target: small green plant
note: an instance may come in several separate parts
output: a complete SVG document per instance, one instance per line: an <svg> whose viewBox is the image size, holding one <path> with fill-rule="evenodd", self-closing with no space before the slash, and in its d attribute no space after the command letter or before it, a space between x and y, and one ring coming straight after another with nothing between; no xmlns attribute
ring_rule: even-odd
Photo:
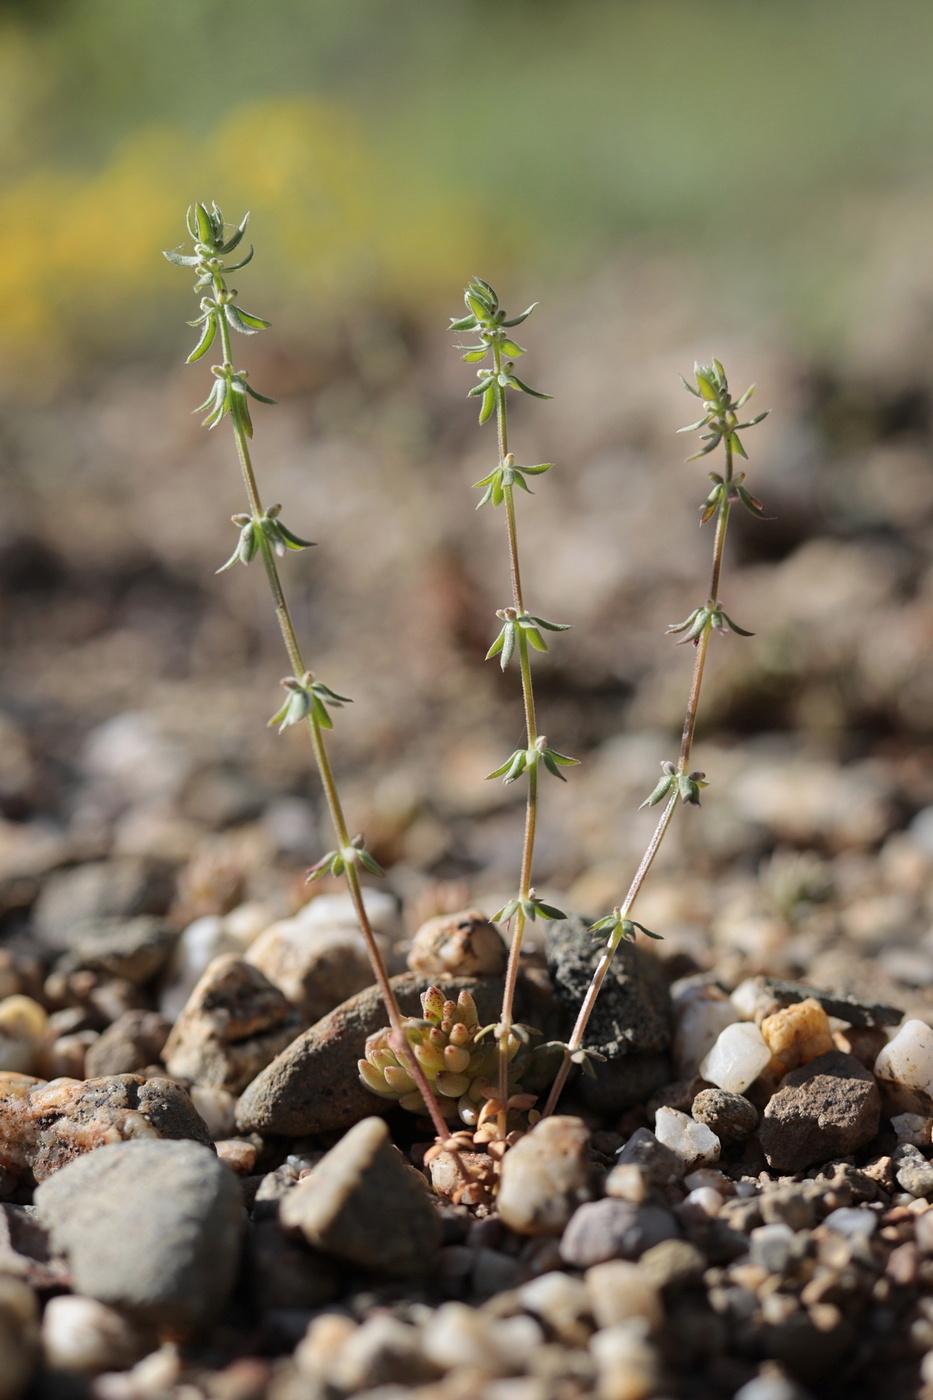
<svg viewBox="0 0 933 1400"><path fill-rule="evenodd" d="M253 248L233 263L226 260L240 246L246 230L248 214L235 229L227 225L218 206L199 203L188 210L187 229L195 244L192 252L167 251L164 255L171 263L196 272L195 290L201 293L199 316L191 322L200 336L186 363L197 362L218 342L222 361L212 366L213 384L200 408L209 429L230 420L249 507L249 512L232 517L239 533L235 551L217 572L223 572L238 562L248 566L257 556L261 558L292 674L281 680L287 697L269 722L281 730L293 724L305 722L338 845L311 868L309 880L328 873L345 879L390 1023L387 1038L432 1118L439 1139L446 1140L448 1130L433 1091L416 1056L410 1051L405 1024L367 914L360 879L361 868L377 876L383 873L360 836L350 836L324 737L333 726L331 711L351 702L316 678L305 665L282 584L277 558L312 546L280 521L280 505L262 506L249 446L253 433L249 399L270 405L275 401L256 391L249 382L248 372L235 366L231 331L248 336L268 328L270 323L237 305L237 292L226 279L252 260Z"/></svg>
<svg viewBox="0 0 933 1400"><path fill-rule="evenodd" d="M498 1048L493 1042L484 1042L473 997L463 989L455 1002L445 998L443 992L433 986L421 996L423 1017L405 1020L406 1038L422 1071L438 1095L438 1103L445 1118L458 1119L468 1127L479 1127L498 1107L490 1089L497 1077ZM367 1038L365 1058L359 1062L360 1075L367 1087L380 1096L398 1101L404 1109L422 1114L425 1110L422 1093L393 1047L389 1031L381 1030ZM513 1063L522 1042L512 1036L511 1055L513 1062L508 1093L515 1092L521 1069Z"/></svg>
<svg viewBox="0 0 933 1400"><path fill-rule="evenodd" d="M753 634L735 624L724 610L719 593L727 526L733 505L739 504L758 518L765 518L761 503L745 488L745 472L734 473L735 457L748 458L738 434L758 424L766 415L766 411L745 422L739 422L739 412L753 392L754 385L734 401L721 363L714 359L711 366L695 365L695 385L682 380L686 389L703 402L703 416L678 432L700 431L704 446L688 460L703 458L722 444L725 460L723 473L711 472L712 489L701 505L701 525L716 517L712 564L706 600L682 622L668 627L669 634L683 634L680 643L693 642L696 652L678 760L662 762L662 777L642 806L665 804L659 821L638 866L623 903L591 926L592 936L604 943L544 1110L545 1117L554 1111L573 1064L585 1063L584 1039L586 1028L613 958L622 940L634 941L637 929L651 938L660 937L631 920L631 911L679 805L700 806L700 791L708 785L705 773L689 769L698 713L699 699L711 633L730 630L745 638Z"/></svg>
<svg viewBox="0 0 933 1400"><path fill-rule="evenodd" d="M488 776L511 784L524 774L527 783L524 833L518 891L492 918L510 923L512 935L500 1019L493 1031L499 1046L498 1123L500 1138L506 1138L511 1069L519 1041L513 1022L514 997L524 930L527 921L563 919L565 913L539 899L533 885L533 863L539 796L538 777L541 767L563 781L563 768L579 762L549 745L545 736L538 733L531 661L531 651L545 652L549 649L543 633L568 631L569 624L550 621L527 610L522 583L515 503L515 489L531 493L526 478L550 471L551 463L519 465L509 448L507 398L509 390L544 399L551 397L532 388L515 373L514 361L526 352L509 333L528 318L536 303L515 317L508 318L490 284L475 277L465 290L466 316L451 319L450 330L474 334L476 342L458 346L466 363L482 365L468 396L480 400L479 423L484 424L495 414L497 429L497 466L475 486L484 492L476 508L504 506L512 603L496 612L502 625L487 654L487 660L497 657L504 671L517 654L524 711L525 743Z"/></svg>

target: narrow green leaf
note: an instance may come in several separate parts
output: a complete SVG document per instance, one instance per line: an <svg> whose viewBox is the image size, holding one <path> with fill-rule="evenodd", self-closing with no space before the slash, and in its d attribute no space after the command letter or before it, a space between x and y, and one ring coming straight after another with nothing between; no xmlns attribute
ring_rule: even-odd
<svg viewBox="0 0 933 1400"><path fill-rule="evenodd" d="M531 313L539 303L536 302L531 304L528 308L517 316L513 318L503 321L503 326L507 328L512 328L522 323Z"/></svg>
<svg viewBox="0 0 933 1400"><path fill-rule="evenodd" d="M511 339L506 339L501 342L501 349L508 358L516 358L526 353L526 350Z"/></svg>
<svg viewBox="0 0 933 1400"><path fill-rule="evenodd" d="M242 381L247 393L256 400L267 404L276 405L278 401L273 398L264 395L253 388L248 381Z"/></svg>
<svg viewBox="0 0 933 1400"><path fill-rule="evenodd" d="M194 349L187 358L186 363L190 364L201 358L210 348L215 338L217 325L215 314L209 314L205 322L204 329L200 340Z"/></svg>
<svg viewBox="0 0 933 1400"><path fill-rule="evenodd" d="M486 388L479 416L479 421L480 425L486 422L494 412L496 399L494 387L491 385Z"/></svg>
<svg viewBox="0 0 933 1400"><path fill-rule="evenodd" d="M533 389L529 386L517 376L511 373L508 377L511 384L525 394L543 399L551 399L553 396Z"/></svg>
<svg viewBox="0 0 933 1400"><path fill-rule="evenodd" d="M192 267L197 266L201 258L197 255L182 254L172 250L163 251L163 256L172 264L183 267Z"/></svg>
<svg viewBox="0 0 933 1400"><path fill-rule="evenodd" d="M251 261L254 255L254 248L251 246L248 253L238 263L227 265L224 268L225 275L241 269Z"/></svg>

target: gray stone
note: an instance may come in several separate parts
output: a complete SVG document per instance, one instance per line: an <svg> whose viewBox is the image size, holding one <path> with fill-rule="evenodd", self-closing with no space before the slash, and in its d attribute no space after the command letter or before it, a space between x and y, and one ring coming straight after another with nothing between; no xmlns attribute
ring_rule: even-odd
<svg viewBox="0 0 933 1400"><path fill-rule="evenodd" d="M378 988L370 986L341 1005L297 1038L248 1085L237 1106L238 1129L293 1137L344 1129L368 1116L388 1109L389 1103L376 1097L361 1083L356 1063L364 1056L366 1037L387 1025L387 1015ZM474 997L481 1023L495 1020L500 1011L502 979L453 978L435 980L447 996L456 1000L459 991L466 990ZM390 979L403 1015L421 1016L420 994L433 984L429 978L407 972Z"/></svg>
<svg viewBox="0 0 933 1400"><path fill-rule="evenodd" d="M871 1073L853 1057L837 1050L818 1057L784 1077L781 1087L766 1105L759 1133L762 1148L770 1167L795 1174L814 1164L850 1154L867 1145L877 1136L881 1106L879 1092Z"/></svg>
<svg viewBox="0 0 933 1400"><path fill-rule="evenodd" d="M929 1162L917 1147L909 1144L903 1144L894 1149L893 1162L896 1178L901 1187L915 1198L928 1197L933 1193L933 1163Z"/></svg>
<svg viewBox="0 0 933 1400"><path fill-rule="evenodd" d="M23 1077L9 1077L0 1084L0 1165L17 1176L31 1176L40 1182L79 1156L131 1138L189 1139L210 1147L211 1136L183 1087L170 1080L129 1074L83 1081L63 1079L47 1083Z"/></svg>
<svg viewBox="0 0 933 1400"><path fill-rule="evenodd" d="M55 974L67 977L79 971L88 971L128 981L135 986L143 986L158 975L166 963L179 937L179 930L159 918L145 915L130 919L100 918L78 925L73 934L70 950L55 963Z"/></svg>
<svg viewBox="0 0 933 1400"><path fill-rule="evenodd" d="M619 1058L592 1062L593 1075L580 1075L575 1084L575 1092L588 1107L601 1114L612 1116L643 1103L657 1090L669 1081L672 1068L669 1056L661 1053L623 1055Z"/></svg>
<svg viewBox="0 0 933 1400"><path fill-rule="evenodd" d="M616 1153L616 1163L621 1166L634 1165L640 1168L652 1185L662 1187L682 1178L684 1168L681 1158L662 1143L650 1129L642 1127L636 1130Z"/></svg>
<svg viewBox="0 0 933 1400"><path fill-rule="evenodd" d="M39 1220L48 1230L54 1251L68 1258L75 1291L122 1309L160 1329L186 1333L219 1313L235 1282L244 1217L238 1180L205 1148L192 1142L130 1141L104 1147L68 1165L38 1187L35 1198Z"/></svg>
<svg viewBox="0 0 933 1400"><path fill-rule="evenodd" d="M497 1203L499 1214L504 1223L521 1235L560 1235L578 1206L590 1198L589 1131L581 1119L565 1116L553 1116L542 1121L516 1143L503 1159Z"/></svg>
<svg viewBox="0 0 933 1400"><path fill-rule="evenodd" d="M257 969L235 955L229 954L214 958L192 991L169 1036L162 1055L169 1072L178 1078L236 1093L243 1088L296 1038L301 1026L299 1015L286 996Z"/></svg>
<svg viewBox="0 0 933 1400"><path fill-rule="evenodd" d="M170 1023L157 1012L142 1010L129 1010L110 1025L87 1049L85 1057L85 1073L88 1078L93 1078L138 1072L156 1063L160 1058L171 1027Z"/></svg>
<svg viewBox="0 0 933 1400"><path fill-rule="evenodd" d="M256 1218L249 1230L247 1240L247 1282L251 1298L260 1312L264 1313L270 1309L292 1309L313 1310L337 1297L340 1291L339 1266L331 1259L310 1247L303 1238L285 1234L276 1218Z"/></svg>
<svg viewBox="0 0 933 1400"><path fill-rule="evenodd" d="M759 1267L769 1274L783 1274L804 1252L806 1245L805 1236L801 1247L801 1240L788 1225L780 1223L762 1225L750 1232L750 1255L752 1264Z"/></svg>
<svg viewBox="0 0 933 1400"><path fill-rule="evenodd" d="M799 1185L780 1186L775 1189L766 1191L759 1200L762 1221L766 1224L785 1224L795 1231L810 1229L816 1224L818 1203L822 1195L821 1189L813 1183L803 1183Z"/></svg>
<svg viewBox="0 0 933 1400"><path fill-rule="evenodd" d="M741 1094L727 1092L718 1088L703 1089L694 1099L690 1112L695 1121L706 1124L724 1142L744 1142L756 1129L759 1118L758 1111L752 1103Z"/></svg>
<svg viewBox="0 0 933 1400"><path fill-rule="evenodd" d="M90 862L52 873L45 882L33 911L32 927L43 948L57 952L68 952L71 948L75 931L89 922L105 919L126 920L142 914L163 915L169 907L174 894L174 873L167 863L147 857L128 856L110 860Z"/></svg>
<svg viewBox="0 0 933 1400"><path fill-rule="evenodd" d="M652 1246L643 1253L639 1261L640 1272L657 1291L673 1294L700 1283L706 1266L706 1258L697 1245L684 1239L668 1238Z"/></svg>
<svg viewBox="0 0 933 1400"><path fill-rule="evenodd" d="M645 1251L662 1242L677 1237L680 1232L673 1215L662 1206L649 1203L637 1205L627 1201L608 1197L601 1200L584 1204L574 1213L561 1239L561 1255L565 1262L575 1268L584 1269L611 1259L638 1260Z"/></svg>
<svg viewBox="0 0 933 1400"><path fill-rule="evenodd" d="M390 1141L388 1129L383 1119L371 1117L357 1123L281 1201L279 1215L284 1228L299 1231L311 1246L356 1265L391 1275L408 1275L426 1272L432 1266L442 1240L442 1219L433 1205L426 1182L406 1161Z"/></svg>

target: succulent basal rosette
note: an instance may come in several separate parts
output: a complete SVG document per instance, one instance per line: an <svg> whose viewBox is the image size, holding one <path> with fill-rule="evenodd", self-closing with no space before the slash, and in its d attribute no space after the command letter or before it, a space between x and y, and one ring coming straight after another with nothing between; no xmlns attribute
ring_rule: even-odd
<svg viewBox="0 0 933 1400"><path fill-rule="evenodd" d="M460 991L457 1001L447 1000L439 989L431 986L421 997L424 1018L408 1018L402 1023L410 1049L435 1093L442 1114L448 1119L458 1118L470 1128L479 1123L484 1105L494 1095L498 1074L498 1044L492 1036L484 1043L473 998L467 991ZM404 1050L400 1056L390 1043L392 1031L388 1027L367 1037L365 1058L357 1062L363 1083L375 1094L398 1101L406 1110L420 1114L426 1111L420 1090L404 1064ZM513 1061L523 1043L515 1033L509 1041L509 1056ZM514 1088L521 1068L515 1065L509 1088Z"/></svg>

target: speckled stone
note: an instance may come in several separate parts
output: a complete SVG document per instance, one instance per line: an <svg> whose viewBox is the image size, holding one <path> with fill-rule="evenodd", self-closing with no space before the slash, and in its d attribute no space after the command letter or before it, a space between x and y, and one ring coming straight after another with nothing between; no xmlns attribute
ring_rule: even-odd
<svg viewBox="0 0 933 1400"><path fill-rule="evenodd" d="M107 1145L133 1138L189 1139L209 1146L211 1138L184 1088L170 1080L126 1074L83 1081L60 1079L49 1083L18 1075L0 1075L0 1166L16 1175L41 1181L61 1169L73 1159Z"/></svg>
<svg viewBox="0 0 933 1400"><path fill-rule="evenodd" d="M299 1015L286 996L257 969L237 956L227 954L214 959L196 985L170 1033L162 1056L170 1073L179 1078L236 1093L242 1089L292 1041L302 1028Z"/></svg>

